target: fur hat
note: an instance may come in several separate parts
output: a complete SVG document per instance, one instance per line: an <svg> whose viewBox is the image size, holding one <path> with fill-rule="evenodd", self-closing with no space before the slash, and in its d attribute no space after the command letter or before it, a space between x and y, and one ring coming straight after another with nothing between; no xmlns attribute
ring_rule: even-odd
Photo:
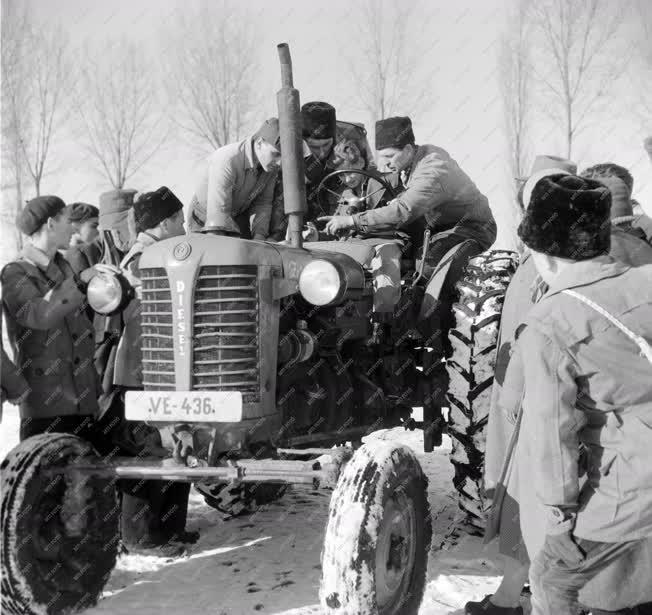
<svg viewBox="0 0 652 615"><path fill-rule="evenodd" d="M94 218L99 218L99 209L96 207L90 204L79 202L70 204L67 208L70 221L73 222L81 223Z"/></svg>
<svg viewBox="0 0 652 615"><path fill-rule="evenodd" d="M61 198L51 195L46 196L40 196L28 201L19 214L16 223L20 231L26 235L30 236L37 232L47 221L49 218L54 217L66 207L65 203Z"/></svg>
<svg viewBox="0 0 652 615"><path fill-rule="evenodd" d="M610 222L611 194L607 188L595 180L569 175L557 174L541 178L533 188L530 200L523 219L518 228L518 234L522 241L534 251L557 257L579 261L589 259L607 253L610 248Z"/></svg>
<svg viewBox="0 0 652 615"><path fill-rule="evenodd" d="M302 123L302 134L304 139L308 138L321 139L336 138L336 111L333 106L325 102L317 101L313 101L304 104L301 109Z"/></svg>
<svg viewBox="0 0 652 615"><path fill-rule="evenodd" d="M138 199L134 204L134 212L137 232L145 231L155 227L164 220L174 215L178 211L183 209L183 205L179 199L166 187L164 186L155 191L141 194Z"/></svg>
<svg viewBox="0 0 652 615"><path fill-rule="evenodd" d="M406 116L400 116L377 120L375 128L375 146L376 150L381 150L387 148L396 148L401 149L409 144L414 145L415 139L410 118Z"/></svg>

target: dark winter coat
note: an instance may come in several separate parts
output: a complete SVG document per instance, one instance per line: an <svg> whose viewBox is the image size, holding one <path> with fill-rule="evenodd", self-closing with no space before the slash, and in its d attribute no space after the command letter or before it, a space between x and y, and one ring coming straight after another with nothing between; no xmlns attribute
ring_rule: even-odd
<svg viewBox="0 0 652 615"><path fill-rule="evenodd" d="M86 298L70 265L59 253L51 261L44 253L28 244L18 260L7 264L1 273L3 305L10 342L13 346L16 363L29 384L30 392L20 404L21 417L43 418L70 415L94 415L98 408L99 383L93 364L94 341L92 324L85 313Z"/></svg>

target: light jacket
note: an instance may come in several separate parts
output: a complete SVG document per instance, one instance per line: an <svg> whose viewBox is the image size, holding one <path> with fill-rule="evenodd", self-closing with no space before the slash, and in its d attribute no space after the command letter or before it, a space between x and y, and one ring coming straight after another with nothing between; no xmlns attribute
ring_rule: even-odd
<svg viewBox="0 0 652 615"><path fill-rule="evenodd" d="M635 332L652 342L652 266L631 267L606 256L577 264L560 276L528 314L523 332L517 343L517 359L510 362L500 404L515 412L523 397L523 418L518 441L520 466L527 460L528 472L518 472L535 489L538 500L546 507L575 507L578 512L574 533L579 537L602 542L620 542L652 536L652 367L632 341L600 314L576 299L561 293L565 289L573 289L600 305ZM578 464L580 442L588 449L587 481L581 485Z"/></svg>
<svg viewBox="0 0 652 615"><path fill-rule="evenodd" d="M19 259L6 265L2 271L3 305L10 342L13 347L17 366L22 372L31 390L20 404L21 417L45 418L68 415L95 415L98 409L99 382L93 363L94 342L93 327L85 312L87 303L85 295L79 288L74 272L63 256L57 253L52 259L29 243L23 250Z"/></svg>
<svg viewBox="0 0 652 615"><path fill-rule="evenodd" d="M239 225L234 221L235 217L245 213L249 213L251 234L253 238L265 239L269 234L273 200L273 193L277 170L265 173L254 156L252 136L239 142L223 146L210 155L200 176L190 208L189 229L194 230L202 228L206 221L207 205L216 206L222 213L224 225L234 231L240 231Z"/></svg>
<svg viewBox="0 0 652 615"><path fill-rule="evenodd" d="M136 295L123 310L123 318L124 326L116 353L114 373L114 384L130 388L142 388L141 308L141 302L138 296L138 289L141 285L139 265L140 256L145 248L157 242L158 238L146 232L140 232L137 237L136 241L121 262L121 268L136 291Z"/></svg>
<svg viewBox="0 0 652 615"><path fill-rule="evenodd" d="M446 151L433 145L422 145L417 148L414 161L405 183L406 190L387 205L360 213L353 216L357 228L367 233L397 229L403 227L420 218L425 218L426 223L433 233L453 232L466 239L475 239L486 250L495 241L497 228L487 199Z"/></svg>

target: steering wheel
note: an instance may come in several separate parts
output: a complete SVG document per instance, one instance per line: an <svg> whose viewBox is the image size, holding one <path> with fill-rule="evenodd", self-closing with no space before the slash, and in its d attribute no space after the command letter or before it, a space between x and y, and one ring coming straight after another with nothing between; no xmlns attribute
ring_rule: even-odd
<svg viewBox="0 0 652 615"><path fill-rule="evenodd" d="M324 207L323 198L324 191L337 196L339 202L342 195L327 187L327 182L340 175L349 174L357 174L367 178L373 179L380 183L381 187L373 192L359 198L359 202L362 202L375 194L384 190L388 192L391 198L395 198L397 195L396 191L380 172L360 169L338 169L324 177L317 188L316 195L316 202L323 215L329 215Z"/></svg>

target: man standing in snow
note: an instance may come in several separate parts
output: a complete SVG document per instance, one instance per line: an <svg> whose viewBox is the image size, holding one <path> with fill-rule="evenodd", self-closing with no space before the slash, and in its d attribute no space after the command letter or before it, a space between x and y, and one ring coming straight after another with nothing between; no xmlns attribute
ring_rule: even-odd
<svg viewBox="0 0 652 615"><path fill-rule="evenodd" d="M652 465L648 456L652 446L652 350L648 344L652 339L652 266L631 267L608 256L611 240L610 217L611 193L596 180L558 175L541 179L533 187L530 203L519 229L520 238L531 250L535 265L549 289L529 313L518 346L528 358L515 368L523 370L524 394L519 450L527 450L519 462L531 468L526 479L547 512L545 543L534 560L530 573L533 590L533 614L576 615L580 590L596 576L635 552L652 536ZM632 571L619 589L619 601L632 606L645 601L644 591L649 584L650 569L644 566ZM587 481L580 487L578 459L581 444L588 450Z"/></svg>

